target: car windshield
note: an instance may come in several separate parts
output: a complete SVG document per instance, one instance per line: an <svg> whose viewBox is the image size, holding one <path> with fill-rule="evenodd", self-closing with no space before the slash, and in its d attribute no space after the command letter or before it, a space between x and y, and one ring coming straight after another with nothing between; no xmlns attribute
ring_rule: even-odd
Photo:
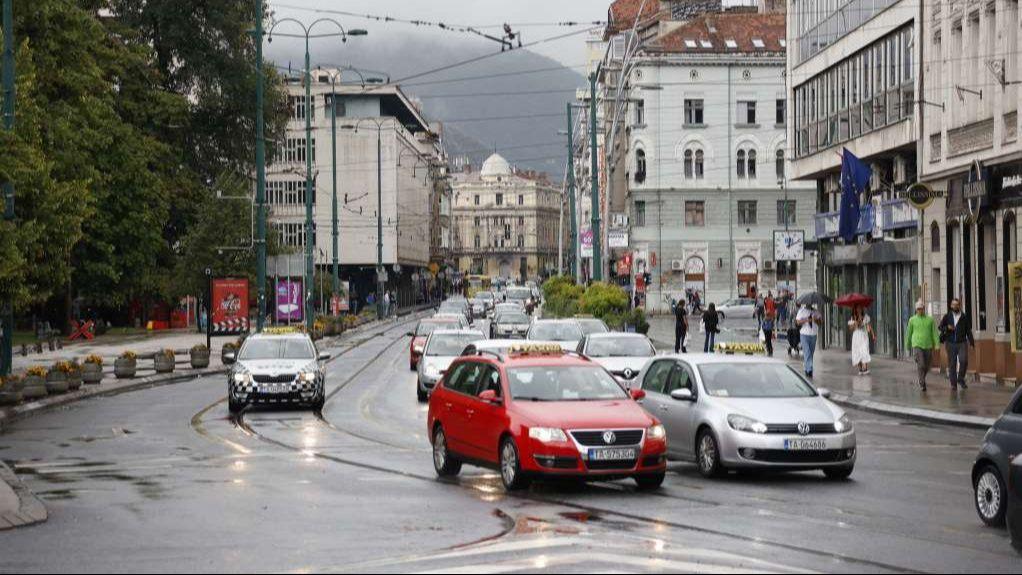
<svg viewBox="0 0 1022 575"><path fill-rule="evenodd" d="M494 298L493 294L490 292L481 292L477 297L478 299L483 300L493 300Z"/></svg>
<svg viewBox="0 0 1022 575"><path fill-rule="evenodd" d="M608 338L594 338L590 340L586 348L586 355L593 358L616 357L652 357L656 353L646 338L636 337L610 337Z"/></svg>
<svg viewBox="0 0 1022 575"><path fill-rule="evenodd" d="M526 300L532 297L532 291L527 288L513 288L508 290L507 295L508 299L522 300Z"/></svg>
<svg viewBox="0 0 1022 575"><path fill-rule="evenodd" d="M815 391L790 368L786 365L742 363L703 364L699 369L705 389L710 396L738 398L770 398L811 397L816 395Z"/></svg>
<svg viewBox="0 0 1022 575"><path fill-rule="evenodd" d="M582 339L583 335L578 325L573 322L541 322L534 325L529 335L529 339L548 341L578 341Z"/></svg>
<svg viewBox="0 0 1022 575"><path fill-rule="evenodd" d="M465 306L460 304L442 304L438 310L438 313L443 313L462 314L465 310Z"/></svg>
<svg viewBox="0 0 1022 575"><path fill-rule="evenodd" d="M620 385L602 368L595 366L552 366L513 368L508 370L510 393L513 399L528 401L590 401L626 399L628 396Z"/></svg>
<svg viewBox="0 0 1022 575"><path fill-rule="evenodd" d="M425 354L427 356L459 356L469 344L485 338L479 333L466 333L464 334L441 334L433 336L429 341Z"/></svg>
<svg viewBox="0 0 1022 575"><path fill-rule="evenodd" d="M316 358L314 347L308 340L297 338L279 339L251 339L246 342L240 353L239 360L291 359L296 360Z"/></svg>
<svg viewBox="0 0 1022 575"><path fill-rule="evenodd" d="M583 333L587 335L595 333L607 333L609 330L602 320L596 319L579 319L578 322Z"/></svg>
<svg viewBox="0 0 1022 575"><path fill-rule="evenodd" d="M442 322L440 321L421 321L418 326L415 332L416 336L428 336L436 329L446 327L456 327L457 322L451 321Z"/></svg>
<svg viewBox="0 0 1022 575"><path fill-rule="evenodd" d="M501 324L529 324L529 318L525 313L504 312L499 315L496 320L496 323Z"/></svg>

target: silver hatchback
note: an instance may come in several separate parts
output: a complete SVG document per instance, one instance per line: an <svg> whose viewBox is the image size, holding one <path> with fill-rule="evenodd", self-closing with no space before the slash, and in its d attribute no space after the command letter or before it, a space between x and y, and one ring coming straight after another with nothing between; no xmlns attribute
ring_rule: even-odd
<svg viewBox="0 0 1022 575"><path fill-rule="evenodd" d="M831 479L846 479L851 475L856 461L856 436L851 422L843 411L827 399L829 392L814 387L783 361L756 357L709 355L673 355L656 357L648 362L633 384L647 392L642 404L647 411L661 420L667 431L670 459L694 461L703 476L716 477L734 469L821 470Z"/></svg>

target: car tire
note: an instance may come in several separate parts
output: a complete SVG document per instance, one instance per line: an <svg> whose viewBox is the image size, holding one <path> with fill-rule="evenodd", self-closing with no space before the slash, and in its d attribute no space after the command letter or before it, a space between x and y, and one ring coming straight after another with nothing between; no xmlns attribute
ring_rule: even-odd
<svg viewBox="0 0 1022 575"><path fill-rule="evenodd" d="M827 479L834 481L843 481L848 479L852 474L855 466L846 466L844 467L837 467L825 468L822 470Z"/></svg>
<svg viewBox="0 0 1022 575"><path fill-rule="evenodd" d="M662 485L666 476L666 472L658 472L658 473L638 475L634 477L639 490L642 491L649 491L659 489Z"/></svg>
<svg viewBox="0 0 1022 575"><path fill-rule="evenodd" d="M418 403L425 403L428 401L429 397L428 393L422 390L421 386L417 384L416 389Z"/></svg>
<svg viewBox="0 0 1022 575"><path fill-rule="evenodd" d="M704 429L699 434L696 445L696 461L698 470L700 474L707 478L718 478L724 475L726 471L720 460L719 444L714 434L708 429Z"/></svg>
<svg viewBox="0 0 1022 575"><path fill-rule="evenodd" d="M325 390L321 392L319 397L313 401L310 405L313 411L321 412L325 404Z"/></svg>
<svg viewBox="0 0 1022 575"><path fill-rule="evenodd" d="M461 472L462 462L452 455L447 445L446 435L442 427L438 425L434 432L433 441L433 459L435 471L439 477L451 477L456 476Z"/></svg>
<svg viewBox="0 0 1022 575"><path fill-rule="evenodd" d="M520 452L511 437L506 437L501 443L499 458L501 479L504 486L507 491L517 491L525 489L529 486L530 482L523 472L521 468Z"/></svg>
<svg viewBox="0 0 1022 575"><path fill-rule="evenodd" d="M980 518L987 526L996 527L1001 527L1005 525L1005 517L1007 505L1007 493L1005 484L997 468L991 464L986 464L979 471L974 482L974 499L976 510Z"/></svg>

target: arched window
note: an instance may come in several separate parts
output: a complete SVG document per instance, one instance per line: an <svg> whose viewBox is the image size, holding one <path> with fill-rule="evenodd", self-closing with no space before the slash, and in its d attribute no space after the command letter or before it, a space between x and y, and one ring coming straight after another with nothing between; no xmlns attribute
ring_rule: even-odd
<svg viewBox="0 0 1022 575"><path fill-rule="evenodd" d="M705 171L704 170L704 152L701 150L696 150L695 155L695 177L698 179L703 179Z"/></svg>
<svg viewBox="0 0 1022 575"><path fill-rule="evenodd" d="M639 184L645 183L646 175L646 156L644 150L636 150L636 155L635 182Z"/></svg>
<svg viewBox="0 0 1022 575"><path fill-rule="evenodd" d="M754 179L757 177L756 152L755 150L749 150L748 153L747 174L749 179Z"/></svg>
<svg viewBox="0 0 1022 575"><path fill-rule="evenodd" d="M935 253L939 253L941 250L941 241L940 228L938 222L933 222L930 232L931 234L931 252Z"/></svg>
<svg viewBox="0 0 1022 575"><path fill-rule="evenodd" d="M744 150L737 150L737 174L738 178L746 178L746 154Z"/></svg>
<svg viewBox="0 0 1022 575"><path fill-rule="evenodd" d="M781 181L785 178L785 164L784 149L780 150L777 150L775 154L775 172L778 180Z"/></svg>
<svg viewBox="0 0 1022 575"><path fill-rule="evenodd" d="M684 151L684 177L687 179L692 179L694 176L694 172L693 159L694 155L693 150L689 149Z"/></svg>

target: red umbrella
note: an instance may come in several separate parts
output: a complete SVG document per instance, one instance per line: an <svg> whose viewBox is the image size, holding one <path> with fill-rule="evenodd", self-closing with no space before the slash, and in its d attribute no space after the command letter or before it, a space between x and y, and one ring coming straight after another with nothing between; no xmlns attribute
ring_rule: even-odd
<svg viewBox="0 0 1022 575"><path fill-rule="evenodd" d="M851 293L840 297L835 302L838 306L851 308L868 307L874 302L874 297L858 293Z"/></svg>

